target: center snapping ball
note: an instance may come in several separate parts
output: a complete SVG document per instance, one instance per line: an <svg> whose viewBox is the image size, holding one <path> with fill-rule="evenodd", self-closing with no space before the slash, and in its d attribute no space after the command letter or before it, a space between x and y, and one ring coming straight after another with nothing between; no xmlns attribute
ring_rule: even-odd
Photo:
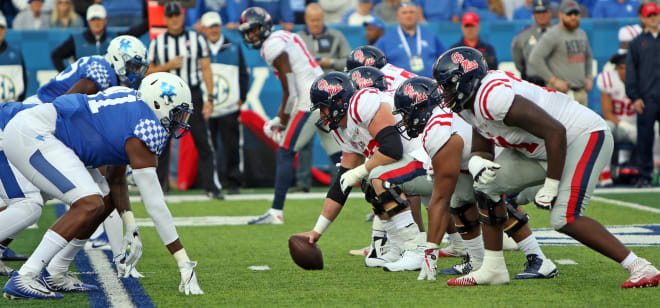
<svg viewBox="0 0 660 308"><path fill-rule="evenodd" d="M302 268L308 270L319 270L323 269L323 261L322 252L316 244L310 244L307 237L300 235L293 235L288 239L290 254L295 263Z"/></svg>

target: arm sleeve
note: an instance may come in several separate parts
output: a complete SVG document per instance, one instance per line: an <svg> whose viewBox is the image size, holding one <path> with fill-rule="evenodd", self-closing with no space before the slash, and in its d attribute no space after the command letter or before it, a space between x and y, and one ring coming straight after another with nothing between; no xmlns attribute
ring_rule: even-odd
<svg viewBox="0 0 660 308"><path fill-rule="evenodd" d="M336 55L337 57L333 58L332 68L338 71L342 71L345 68L346 64L347 55L350 53L351 49L344 35L340 32L336 30L336 37L338 41L338 47Z"/></svg>
<svg viewBox="0 0 660 308"><path fill-rule="evenodd" d="M238 50L239 60L239 87L240 99L245 103L247 93L249 89L249 77L247 69L242 51L241 46L237 46Z"/></svg>
<svg viewBox="0 0 660 308"><path fill-rule="evenodd" d="M155 167L140 169L133 169L133 177L137 185L146 209L153 221L157 231L163 242L166 245L175 241L178 237L171 214L164 199L164 195L160 186Z"/></svg>
<svg viewBox="0 0 660 308"><path fill-rule="evenodd" d="M637 45L638 39L635 39L630 43L626 59L625 86L626 95L634 102L640 98L640 93L638 85L637 68L638 60L637 49Z"/></svg>
<svg viewBox="0 0 660 308"><path fill-rule="evenodd" d="M90 61L86 63L82 72L81 77L89 79L93 81L96 85L100 92L110 87L111 83L111 76L108 71L112 69L108 63L104 65L105 61L101 62L95 58L92 57Z"/></svg>
<svg viewBox="0 0 660 308"><path fill-rule="evenodd" d="M547 57L553 52L554 48L554 44L556 40L552 35L552 33L547 33L541 37L541 38L533 49L530 56L529 64L537 74L547 82L553 77L553 75L548 66L546 62Z"/></svg>
<svg viewBox="0 0 660 308"><path fill-rule="evenodd" d="M63 60L75 54L75 45L74 40L72 35L68 39L51 52L51 58L53 65L57 70L59 72L63 71L67 66L63 63Z"/></svg>

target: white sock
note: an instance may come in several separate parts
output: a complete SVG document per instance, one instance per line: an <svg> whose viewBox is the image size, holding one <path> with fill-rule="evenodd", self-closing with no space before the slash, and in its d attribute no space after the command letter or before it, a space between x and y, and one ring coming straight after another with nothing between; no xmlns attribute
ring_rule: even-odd
<svg viewBox="0 0 660 308"><path fill-rule="evenodd" d="M517 243L519 248L526 256L534 254L544 259L546 258L539 246L535 236L531 235L518 243Z"/></svg>
<svg viewBox="0 0 660 308"><path fill-rule="evenodd" d="M278 216L283 217L283 210L279 209L275 209L271 208L269 211L270 215L271 213L272 215L277 217Z"/></svg>
<svg viewBox="0 0 660 308"><path fill-rule="evenodd" d="M621 262L620 263L623 267L629 271L630 271L630 267L638 258L635 254L635 253L631 251L627 257Z"/></svg>
<svg viewBox="0 0 660 308"><path fill-rule="evenodd" d="M500 251L484 250L484 254L483 263L481 269L494 269L499 270L504 269L504 271L508 271L507 270L503 253L500 249Z"/></svg>
<svg viewBox="0 0 660 308"><path fill-rule="evenodd" d="M397 229L402 229L410 225L415 223L412 216L412 212L410 211L406 211L398 214L390 219L395 225L396 225Z"/></svg>
<svg viewBox="0 0 660 308"><path fill-rule="evenodd" d="M185 250L185 248L182 248L173 254L173 256L178 264L184 263L185 262L190 262L190 260Z"/></svg>
<svg viewBox="0 0 660 308"><path fill-rule="evenodd" d="M450 239L450 245L454 243L459 243L463 240L462 239L459 233L457 232L453 233L448 234Z"/></svg>
<svg viewBox="0 0 660 308"><path fill-rule="evenodd" d="M82 240L74 238L61 250L54 256L50 262L47 267L47 271L52 275L62 273L66 273L69 267L75 256L85 244L88 240Z"/></svg>
<svg viewBox="0 0 660 308"><path fill-rule="evenodd" d="M102 225L106 231L106 233L112 252L113 256L118 256L121 250L123 243L123 223L121 218L116 209L105 219Z"/></svg>
<svg viewBox="0 0 660 308"><path fill-rule="evenodd" d="M372 225L372 238L381 237L385 237L386 233L383 224L378 216L374 216L373 222Z"/></svg>
<svg viewBox="0 0 660 308"><path fill-rule="evenodd" d="M90 237L90 239L95 239L101 235L105 230L103 225L99 225L95 231Z"/></svg>
<svg viewBox="0 0 660 308"><path fill-rule="evenodd" d="M43 237L41 242L19 271L19 275L26 275L35 276L41 273L42 270L53 257L56 254L66 246L68 242L60 235L50 229L49 229Z"/></svg>
<svg viewBox="0 0 660 308"><path fill-rule="evenodd" d="M470 256L470 257L475 259L482 260L484 259L484 245L481 233L479 236L478 236L473 239L467 240L463 240L464 245L466 248L467 252Z"/></svg>

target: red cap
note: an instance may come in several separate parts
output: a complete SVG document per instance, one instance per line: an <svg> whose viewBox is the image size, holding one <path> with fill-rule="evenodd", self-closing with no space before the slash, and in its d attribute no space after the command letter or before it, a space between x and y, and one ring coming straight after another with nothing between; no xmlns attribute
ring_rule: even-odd
<svg viewBox="0 0 660 308"><path fill-rule="evenodd" d="M462 25L464 26L469 25L476 26L474 25L479 25L479 17L476 13L470 12L466 12L462 17Z"/></svg>
<svg viewBox="0 0 660 308"><path fill-rule="evenodd" d="M647 17L651 14L655 13L656 14L660 14L660 10L656 4L654 3L647 3L642 7L641 14L643 17Z"/></svg>

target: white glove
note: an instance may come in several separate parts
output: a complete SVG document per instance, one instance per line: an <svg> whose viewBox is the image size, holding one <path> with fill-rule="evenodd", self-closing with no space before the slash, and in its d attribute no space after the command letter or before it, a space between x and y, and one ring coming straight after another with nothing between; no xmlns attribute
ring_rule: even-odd
<svg viewBox="0 0 660 308"><path fill-rule="evenodd" d="M279 143L282 136L281 129L282 131L281 122L281 121L279 117L275 117L264 124L263 129L265 135L272 139L277 143Z"/></svg>
<svg viewBox="0 0 660 308"><path fill-rule="evenodd" d="M637 138L637 130L636 126L628 122L623 121L619 121L617 128L622 130L630 140L634 143L636 142Z"/></svg>
<svg viewBox="0 0 660 308"><path fill-rule="evenodd" d="M137 278L141 278L145 276L138 272L136 268L132 265L127 265L116 258L119 256L115 257L115 264L117 269L118 277L121 278L130 278L128 277Z"/></svg>
<svg viewBox="0 0 660 308"><path fill-rule="evenodd" d="M181 278L181 282L179 286L179 292L184 293L187 295L203 295L204 293L199 286L196 275L193 269L198 263L194 261L189 261L187 262L183 262L178 264L180 270Z"/></svg>
<svg viewBox="0 0 660 308"><path fill-rule="evenodd" d="M342 192L346 193L349 188L361 182L362 179L368 175L368 172L366 168L366 163L347 171L343 173L340 179L340 184Z"/></svg>
<svg viewBox="0 0 660 308"><path fill-rule="evenodd" d="M435 276L437 269L437 263L439 248L434 248L432 249L425 249L425 255L424 260L422 263L422 267L420 273L417 278L417 280L436 280Z"/></svg>
<svg viewBox="0 0 660 308"><path fill-rule="evenodd" d="M468 168L470 172L473 177L474 181L480 184L488 184L494 181L496 177L496 170L500 168L500 165L490 160L485 159L477 155L473 155L469 160L468 164Z"/></svg>
<svg viewBox="0 0 660 308"><path fill-rule="evenodd" d="M536 193L535 197L534 202L536 206L542 209L550 210L551 209L556 198L558 194L558 190L560 181L546 177L545 182L542 188Z"/></svg>
<svg viewBox="0 0 660 308"><path fill-rule="evenodd" d="M120 256L123 255L123 259L122 263L132 266L136 265L142 254L142 244L140 238L139 231L137 225L126 225L126 231L123 240Z"/></svg>

